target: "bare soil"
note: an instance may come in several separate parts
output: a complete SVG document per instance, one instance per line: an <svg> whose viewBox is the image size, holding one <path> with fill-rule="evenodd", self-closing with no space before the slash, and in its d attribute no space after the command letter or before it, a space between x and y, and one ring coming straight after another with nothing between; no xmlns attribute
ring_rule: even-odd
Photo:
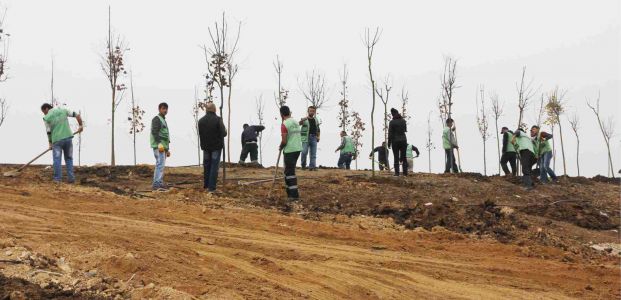
<svg viewBox="0 0 621 300"><path fill-rule="evenodd" d="M316 172L298 171L302 200L291 204L285 198L282 179L278 179L271 197L267 197L272 184L271 180L251 185L242 183L272 178L274 170L230 164L227 169L227 183L219 195L209 195L202 190L202 169L198 167L168 168L165 180L173 186L169 192L150 192L151 166L77 168L77 185L50 183L51 170L42 166L29 167L18 177L0 179L0 299L84 299L166 298L171 299L409 299L414 298L453 299L552 298L616 299L621 298L618 248L609 247L602 251L593 249L593 245L618 245L620 224L619 183L601 178L562 178L560 184L539 186L533 191L523 191L517 178L490 177L469 173L454 175L417 174L409 177L369 176L371 172L322 169ZM0 173L10 170L14 166L0 166Z"/></svg>

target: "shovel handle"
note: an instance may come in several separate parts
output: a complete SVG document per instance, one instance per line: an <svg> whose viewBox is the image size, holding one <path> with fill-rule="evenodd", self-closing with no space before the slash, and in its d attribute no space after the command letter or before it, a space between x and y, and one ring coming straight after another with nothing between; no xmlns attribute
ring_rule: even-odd
<svg viewBox="0 0 621 300"><path fill-rule="evenodd" d="M37 156L27 163L22 166L18 169L17 168L17 172L19 172L31 164L42 156L44 155L52 149L50 149L49 148ZM77 132L77 131L73 133L73 136L78 134L81 132Z"/></svg>

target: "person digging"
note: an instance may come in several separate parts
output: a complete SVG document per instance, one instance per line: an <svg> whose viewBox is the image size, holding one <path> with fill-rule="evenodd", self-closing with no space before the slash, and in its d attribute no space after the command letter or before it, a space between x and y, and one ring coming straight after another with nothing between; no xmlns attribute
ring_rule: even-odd
<svg viewBox="0 0 621 300"><path fill-rule="evenodd" d="M341 137L341 143L339 147L334 151L336 152L340 151L339 159L337 165L339 169L345 169L350 170L351 162L355 155L355 150L353 140L349 137L345 131L341 131L340 135Z"/></svg>
<svg viewBox="0 0 621 300"><path fill-rule="evenodd" d="M49 147L52 151L53 161L53 181L59 183L62 181L62 173L61 158L64 157L67 175L67 182L71 184L75 182L75 178L73 168L73 145L72 140L74 135L71 130L69 123L68 118L75 118L80 126L75 134L83 132L83 121L80 114L65 108L59 107L54 107L50 103L45 103L41 106L41 110L44 115L43 120L45 124L48 139Z"/></svg>
<svg viewBox="0 0 621 300"><path fill-rule="evenodd" d="M241 136L242 150L240 157L239 164L244 164L249 153L251 161L251 164L258 164L258 135L266 128L261 125L253 125L243 124L243 131Z"/></svg>

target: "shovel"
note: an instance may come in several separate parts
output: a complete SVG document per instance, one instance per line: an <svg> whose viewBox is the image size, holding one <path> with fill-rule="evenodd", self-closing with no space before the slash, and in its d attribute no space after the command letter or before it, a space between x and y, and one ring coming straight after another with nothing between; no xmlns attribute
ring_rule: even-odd
<svg viewBox="0 0 621 300"><path fill-rule="evenodd" d="M14 177L18 175L22 170L44 155L52 149L48 149L46 150L40 154L24 165L19 168L19 169L6 172L3 175L6 177Z"/></svg>
<svg viewBox="0 0 621 300"><path fill-rule="evenodd" d="M274 175L272 185L268 193L267 199L271 198L271 194L274 188L277 177L278 166L279 164L282 152L283 151L279 149L278 157L277 160L274 172Z"/></svg>

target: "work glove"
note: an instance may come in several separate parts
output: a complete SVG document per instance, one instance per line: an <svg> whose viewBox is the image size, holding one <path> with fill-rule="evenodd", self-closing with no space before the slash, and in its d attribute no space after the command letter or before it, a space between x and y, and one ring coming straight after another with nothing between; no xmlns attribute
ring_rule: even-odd
<svg viewBox="0 0 621 300"><path fill-rule="evenodd" d="M161 144L158 144L158 151L161 153L165 152L165 148L164 148L163 144L159 143Z"/></svg>
<svg viewBox="0 0 621 300"><path fill-rule="evenodd" d="M171 156L171 152L170 151L166 151L166 157L170 157Z"/></svg>

